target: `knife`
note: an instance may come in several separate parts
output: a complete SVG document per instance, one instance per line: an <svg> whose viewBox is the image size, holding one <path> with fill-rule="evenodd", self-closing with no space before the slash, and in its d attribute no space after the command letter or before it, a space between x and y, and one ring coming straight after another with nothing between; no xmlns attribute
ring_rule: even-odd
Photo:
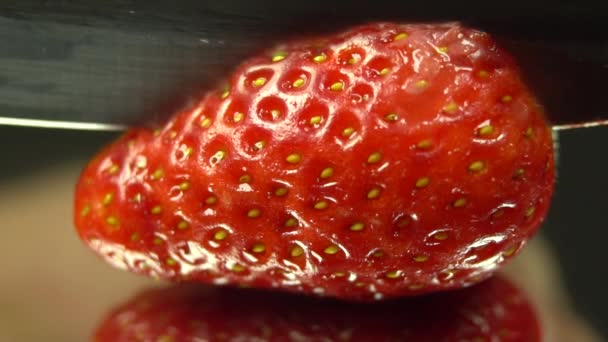
<svg viewBox="0 0 608 342"><path fill-rule="evenodd" d="M370 5L350 4L347 11L338 16L327 10L327 1L287 2L282 3L237 1L220 2L182 1L175 4L129 1L107 1L100 5L77 1L64 2L10 1L0 3L0 125L12 125L85 130L120 130L147 122L159 122L213 85L242 59L276 40L296 35L334 30L346 25L372 20L433 21L457 19L491 33L515 56L527 81L542 103L555 130L608 125L608 106L605 99L608 88L608 44L602 34L605 23L598 8L588 7L582 12L569 8L526 7L497 11L491 8L477 7L475 12L463 7L433 8L375 1ZM404 16L394 6L404 6ZM516 17L521 11L527 16Z"/></svg>

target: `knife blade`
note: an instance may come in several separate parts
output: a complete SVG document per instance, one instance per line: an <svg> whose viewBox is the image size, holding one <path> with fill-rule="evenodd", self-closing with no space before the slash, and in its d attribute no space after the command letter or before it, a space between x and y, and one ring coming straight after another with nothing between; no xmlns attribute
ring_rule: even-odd
<svg viewBox="0 0 608 342"><path fill-rule="evenodd" d="M235 1L225 4L183 1L175 7L117 1L105 6L84 6L77 1L66 4L42 5L38 2L21 0L0 5L0 41L4 48L0 49L0 124L72 129L119 130L144 122L158 122L214 85L218 79L243 58L273 41L288 35L330 30L359 21L377 18L396 19L386 12L374 12L365 7L352 6L350 16L333 16L311 2L305 7L278 8ZM608 111L604 99L608 74L608 45L592 18L584 25L572 26L581 31L576 34L560 29L565 17L556 17L553 24L545 22L546 32L541 32L531 21L512 27L513 18L489 17L486 12L483 21L470 16L467 21L496 35L517 59L528 82L543 104L555 129L567 129L608 124ZM410 7L410 17L398 17L401 21L425 17L423 12L412 12ZM311 22L312 18L321 23L312 29L291 23Z"/></svg>

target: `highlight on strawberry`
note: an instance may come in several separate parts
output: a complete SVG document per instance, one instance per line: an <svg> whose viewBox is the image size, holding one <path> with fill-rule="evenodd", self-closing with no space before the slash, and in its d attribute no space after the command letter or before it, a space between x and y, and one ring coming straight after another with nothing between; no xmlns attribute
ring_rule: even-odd
<svg viewBox="0 0 608 342"><path fill-rule="evenodd" d="M159 128L135 127L105 148L87 165L77 185L74 218L81 239L114 266L137 273L172 280L192 280L209 284L246 286L363 301L413 295L468 286L491 276L502 265L515 256L538 229L548 211L554 183L554 162L551 131L539 103L523 81L514 59L486 33L454 23L435 24L376 23L357 26L331 35L291 40L250 58L238 66L224 84L202 96L197 103L179 112Z"/></svg>

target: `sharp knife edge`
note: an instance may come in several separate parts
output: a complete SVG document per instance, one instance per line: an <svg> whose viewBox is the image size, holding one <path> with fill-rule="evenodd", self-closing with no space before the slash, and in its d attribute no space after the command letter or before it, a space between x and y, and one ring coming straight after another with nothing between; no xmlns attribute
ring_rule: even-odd
<svg viewBox="0 0 608 342"><path fill-rule="evenodd" d="M6 126L25 127L55 129L94 131L99 131L118 132L127 130L129 125L91 122L80 122L60 121L37 119L32 119L5 117L0 117L0 125ZM597 120L599 121L576 123L568 124L552 125L552 129L557 132L567 130L598 127L603 126L608 126L608 120Z"/></svg>
<svg viewBox="0 0 608 342"><path fill-rule="evenodd" d="M38 128L59 129L75 130L96 131L122 131L128 129L128 125L102 123L88 122L81 122L59 121L39 119L14 118L10 117L0 117L0 125L24 127L34 127Z"/></svg>

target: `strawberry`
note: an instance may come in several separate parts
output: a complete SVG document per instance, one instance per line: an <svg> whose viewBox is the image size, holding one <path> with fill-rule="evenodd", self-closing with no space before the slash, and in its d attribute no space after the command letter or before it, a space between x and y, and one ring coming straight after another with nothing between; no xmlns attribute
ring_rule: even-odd
<svg viewBox="0 0 608 342"><path fill-rule="evenodd" d="M185 285L145 291L127 303L111 311L95 331L93 340L97 342L146 341L358 341L521 341L531 342L541 341L541 330L535 312L522 293L507 281L498 276L474 287L422 297L396 300L373 304L336 302L328 299L313 299L268 292L227 289L206 289L191 285Z"/></svg>
<svg viewBox="0 0 608 342"><path fill-rule="evenodd" d="M367 24L327 37L297 39L247 60L234 71L225 88L209 92L195 104L176 114L160 128L134 127L92 160L83 172L76 191L75 222L82 239L111 264L138 273L174 280L194 280L206 283L243 285L360 300L378 299L463 287L489 277L500 265L517 254L545 218L553 191L554 171L552 137L542 109L521 78L514 60L485 33L455 24L378 24Z"/></svg>

